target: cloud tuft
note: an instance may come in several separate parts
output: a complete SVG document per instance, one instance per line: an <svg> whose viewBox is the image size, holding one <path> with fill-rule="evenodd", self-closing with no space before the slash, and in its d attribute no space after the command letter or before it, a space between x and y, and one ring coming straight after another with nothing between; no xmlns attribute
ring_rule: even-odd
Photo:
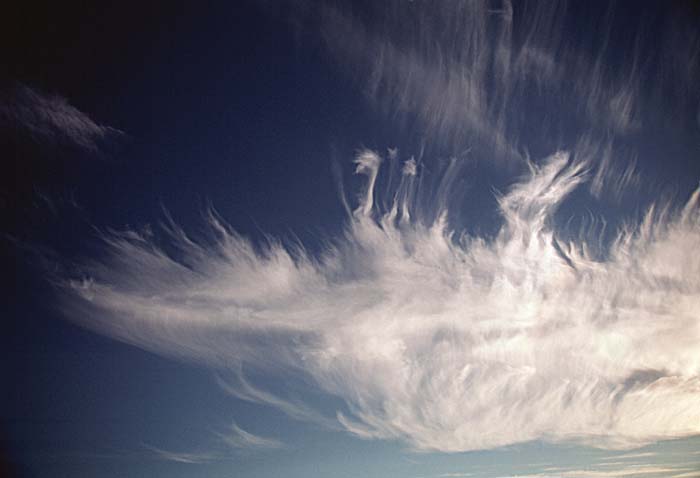
<svg viewBox="0 0 700 478"><path fill-rule="evenodd" d="M11 90L3 92L0 98L0 124L25 131L36 141L53 145L66 144L94 153L99 153L99 143L111 136L117 136L123 133L113 128L97 124L84 113L68 103L66 99L57 95L47 95L27 86L20 84Z"/></svg>
<svg viewBox="0 0 700 478"><path fill-rule="evenodd" d="M84 264L80 278L63 281L65 313L84 326L158 353L231 371L237 380L223 383L234 395L280 408L295 418L337 425L362 438L401 439L416 449L452 452L492 448L536 439L582 443L610 449L634 448L657 440L700 434L700 256L695 252L700 244L699 190L679 212L660 204L650 208L642 222L621 229L607 247L604 261L591 256L585 234L575 240L561 241L551 217L571 192L589 179L589 167L562 151L531 167L531 172L498 198L502 225L496 237L464 236L450 229L444 207L428 218L418 209L414 167L409 165L393 190L380 196L394 198L381 208L374 199L375 180L382 163L379 154L362 150L356 160L357 172L367 176L367 186L343 233L315 257L271 239L262 246L240 236L212 213L207 216L213 240L197 242L171 220L165 224L167 251L156 244L153 235L131 231L106 235L106 257ZM304 379L319 391L342 399L347 406L334 419L314 410L310 403L293 402L252 386L241 374L243 367L265 374L273 372ZM248 436L238 430L236 443ZM437 202L448 192L436 191ZM440 182L447 188L454 177Z"/></svg>

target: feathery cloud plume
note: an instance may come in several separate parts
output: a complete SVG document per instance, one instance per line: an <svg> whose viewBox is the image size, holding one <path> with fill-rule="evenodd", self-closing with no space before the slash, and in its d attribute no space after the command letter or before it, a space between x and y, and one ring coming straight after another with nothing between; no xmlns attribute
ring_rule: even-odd
<svg viewBox="0 0 700 478"><path fill-rule="evenodd" d="M641 12L635 19L614 4L582 9L566 2L520 2L479 0L444 2L371 2L363 7L352 8L329 1L309 9L308 17L315 17L330 55L349 73L356 75L369 98L392 116L412 125L426 139L459 149L477 145L493 152L492 157L518 158L522 147L539 140L551 147L566 134L566 127L593 131L601 138L628 134L646 126L656 127L672 118L685 124L693 123L700 100L695 84L700 76L696 60L700 52L700 34L686 18L672 10ZM674 25L660 38L650 35L643 21L645 14L659 17L659 21ZM527 131L528 141L521 143L523 131ZM570 30L583 31L583 35L573 35ZM304 10L305 2L293 2ZM538 124L537 131L527 125Z"/></svg>
<svg viewBox="0 0 700 478"><path fill-rule="evenodd" d="M517 475L510 478L607 478L630 477L638 477L651 478L696 476L697 472L689 471L689 468L669 466L643 466L629 466L624 468L609 470L581 469L571 469L545 473Z"/></svg>
<svg viewBox="0 0 700 478"><path fill-rule="evenodd" d="M218 458L217 455L207 452L175 452L161 449L156 447L143 445L145 448L163 460L189 464L200 464L209 462Z"/></svg>
<svg viewBox="0 0 700 478"><path fill-rule="evenodd" d="M232 423L227 434L219 434L219 436L227 446L236 449L276 449L283 448L284 444L278 440L259 436L246 431L240 428L236 423Z"/></svg>
<svg viewBox="0 0 700 478"><path fill-rule="evenodd" d="M111 136L122 135L120 131L113 128L97 124L84 113L69 104L65 98L57 95L47 95L22 84L3 92L0 96L0 123L11 128L17 128L26 132L36 141L53 145L64 144L77 147L95 153L99 151L99 142Z"/></svg>
<svg viewBox="0 0 700 478"><path fill-rule="evenodd" d="M650 208L641 223L620 229L601 258L591 255L585 235L565 242L559 238L552 217L567 196L587 179L587 163L573 161L562 151L549 157L497 199L503 226L494 238L460 235L449 227L444 201L456 170L448 167L435 197L438 207L418 208L420 176L409 166L389 194L394 198L385 209L374 198L382 157L371 151L359 152L355 171L367 177L367 186L342 235L330 242L322 253L313 257L300 246L288 247L273 239L257 245L231 230L213 212L207 216L213 239L196 241L172 221L166 222L167 248L158 246L153 235L131 231L106 235L107 256L85 264L78 279L62 281L65 313L86 327L158 353L231 371L237 380L225 383L236 396L278 407L296 418L334 422L309 405L279 397L248 384L239 372L244 368L296 377L345 402L347 408L337 412L335 423L359 437L399 439L420 450L458 451L490 448L537 439L583 443L610 449L632 448L658 440L700 434L700 256L692 253L700 243L700 191L695 191L680 211L660 203Z"/></svg>

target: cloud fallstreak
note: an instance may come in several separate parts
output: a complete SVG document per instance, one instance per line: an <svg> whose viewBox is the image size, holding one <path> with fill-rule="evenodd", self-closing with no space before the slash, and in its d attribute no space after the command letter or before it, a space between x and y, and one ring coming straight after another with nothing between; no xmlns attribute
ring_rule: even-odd
<svg viewBox="0 0 700 478"><path fill-rule="evenodd" d="M92 153L98 153L100 149L100 143L107 138L119 136L124 133L116 129L98 124L85 114L73 106L63 97L56 95L48 95L22 84L17 84L14 88L4 91L0 95L0 125L6 128L14 128L26 132L36 141L54 146L61 145L68 145L82 149Z"/></svg>
<svg viewBox="0 0 700 478"><path fill-rule="evenodd" d="M355 76L370 100L394 120L411 126L425 141L445 145L454 152L477 145L490 153L489 158L520 158L522 151L540 142L555 150L558 141L567 140L570 130L592 132L601 145L613 136L623 139L636 132L658 130L659 126L691 127L700 105L697 89L693 87L700 76L697 59L700 52L700 35L681 10L649 8L635 5L635 12L617 3L586 4L586 9L573 2L520 2L479 0L442 2L372 2L356 9L331 1L312 7L301 1L291 3L309 10L308 17L317 17L318 28L329 53L342 69ZM647 23L652 17L660 24L673 26L656 35L650 33Z"/></svg>
<svg viewBox="0 0 700 478"><path fill-rule="evenodd" d="M700 243L699 191L695 191L681 209L656 203L639 223L622 227L601 253L593 254L587 235L566 241L559 237L552 216L569 194L590 178L588 165L560 151L545 160L498 198L502 226L495 237L468 236L451 229L441 199L448 195L454 169L447 168L431 215L418 208L421 176L410 166L389 191L376 191L382 158L372 151L361 151L356 159L357 173L367 176L367 186L341 237L332 238L321 253L311 256L301 245L288 246L270 237L263 245L241 237L213 213L207 215L211 238L195 240L171 220L164 224L165 238L133 231L105 235L106 257L83 264L75 279L61 281L66 314L86 327L166 356L207 364L239 377L227 385L235 395L280 408L296 418L335 424L360 437L403 440L417 450L459 451L491 448L537 439L623 449L700 433L700 256L691 253ZM241 369L299 377L321 392L341 399L347 407L328 418L310 403L293 402L252 386L241 376ZM387 194L394 198L385 208L374 198Z"/></svg>

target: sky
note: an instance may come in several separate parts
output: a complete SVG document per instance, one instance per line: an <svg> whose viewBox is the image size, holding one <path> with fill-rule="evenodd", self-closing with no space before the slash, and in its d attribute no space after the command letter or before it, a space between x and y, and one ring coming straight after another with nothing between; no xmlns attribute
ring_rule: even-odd
<svg viewBox="0 0 700 478"><path fill-rule="evenodd" d="M0 475L23 477L417 477L700 478L700 54L700 3L693 1L646 2L368 1L247 0L239 2L121 2L110 5L11 5L0 26L0 150L7 173L0 175L1 342Z"/></svg>

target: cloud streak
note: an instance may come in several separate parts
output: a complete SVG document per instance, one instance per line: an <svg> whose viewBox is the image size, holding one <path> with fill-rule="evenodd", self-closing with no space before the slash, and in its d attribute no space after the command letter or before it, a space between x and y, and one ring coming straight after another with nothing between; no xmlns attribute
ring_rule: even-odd
<svg viewBox="0 0 700 478"><path fill-rule="evenodd" d="M679 209L656 203L639 223L622 227L601 254L592 254L587 235L563 241L552 217L570 193L590 179L589 165L561 151L542 161L498 198L502 226L495 237L468 236L450 228L444 203L457 170L448 166L433 199L436 207L424 208L420 177L410 165L388 191L377 191L382 158L370 150L357 155L356 168L368 181L342 235L329 241L322 253L312 256L299 245L289 246L270 237L260 245L242 237L211 212L207 217L212 236L197 241L169 219L164 225L165 240L134 231L105 235L106 256L84 264L75 278L61 281L65 314L88 328L154 352L231 371L236 380L222 382L234 395L280 408L296 418L337 425L362 438L400 439L415 449L451 452L491 448L538 439L622 449L700 433L700 256L692 253L700 242L699 190ZM285 375L312 385L319 392L340 398L346 406L333 417L314 410L310 402L288 400L250 385L241 374L242 367L263 374ZM375 197L393 197L385 208Z"/></svg>
<svg viewBox="0 0 700 478"><path fill-rule="evenodd" d="M19 129L27 133L36 141L40 143L47 143L54 146L62 144L76 147L94 153L99 152L100 142L111 136L117 136L122 134L119 130L96 123L84 113L73 106L63 97L56 95L47 95L35 89L19 84L14 88L3 92L0 98L0 123L6 127Z"/></svg>
<svg viewBox="0 0 700 478"><path fill-rule="evenodd" d="M521 475L517 475L510 478L607 478L630 477L641 477L648 478L667 477L676 478L697 476L698 472L693 471L688 468L681 467L665 466L641 465L643 466L629 466L625 468L610 470L580 469L571 469L544 473Z"/></svg>
<svg viewBox="0 0 700 478"><path fill-rule="evenodd" d="M476 145L490 152L490 158L520 158L523 149L539 141L554 150L570 129L593 131L600 143L610 136L625 137L644 128L657 129L662 124L691 125L698 111L700 98L694 85L700 76L696 60L700 51L700 37L683 12L666 9L640 9L633 14L614 4L592 4L588 10L569 2L499 2L481 1L439 2L374 2L354 9L330 1L307 9L317 16L318 28L331 57L361 84L369 99L394 118L414 128L425 140L450 147L453 152ZM657 17L659 24L674 25L658 34L650 34L645 17Z"/></svg>
<svg viewBox="0 0 700 478"><path fill-rule="evenodd" d="M283 443L275 439L267 438L256 435L241 429L236 423L232 423L229 432L225 434L219 434L219 436L226 445L234 449L260 450L269 449L277 449L286 447Z"/></svg>
<svg viewBox="0 0 700 478"><path fill-rule="evenodd" d="M223 432L214 432L218 442L207 450L187 451L175 451L163 449L149 445L142 445L148 450L162 460L188 464L202 464L231 459L233 457L232 452L249 452L280 449L285 448L285 444L276 439L259 436L242 429L234 422Z"/></svg>
<svg viewBox="0 0 700 478"><path fill-rule="evenodd" d="M176 452L165 450L151 446L144 445L144 447L161 459L166 461L170 461L178 463L193 464L200 464L207 463L218 458L216 454L205 452Z"/></svg>

